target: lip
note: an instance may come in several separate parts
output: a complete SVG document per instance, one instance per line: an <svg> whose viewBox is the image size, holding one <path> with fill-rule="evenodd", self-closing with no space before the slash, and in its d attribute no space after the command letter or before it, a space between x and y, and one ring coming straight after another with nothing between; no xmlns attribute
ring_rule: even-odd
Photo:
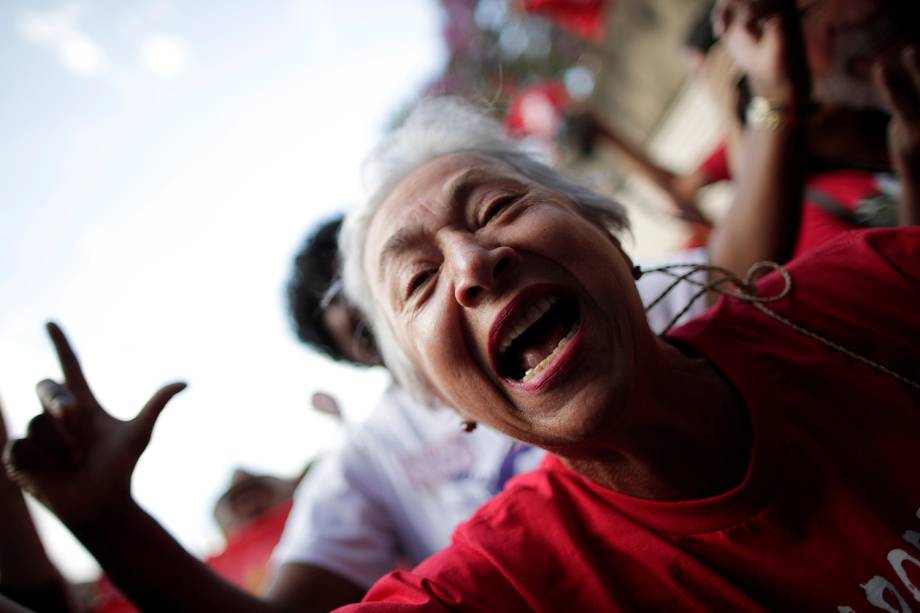
<svg viewBox="0 0 920 613"><path fill-rule="evenodd" d="M558 285L550 284L535 284L522 290L499 312L490 330L488 340L488 353L491 367L494 373L499 374L499 343L509 325L521 311L540 298L547 295L553 295L569 298L571 293ZM545 390L568 371L574 362L574 356L583 343L583 317L574 335L551 364L526 383L498 375L508 386L515 390L528 394L536 394Z"/></svg>

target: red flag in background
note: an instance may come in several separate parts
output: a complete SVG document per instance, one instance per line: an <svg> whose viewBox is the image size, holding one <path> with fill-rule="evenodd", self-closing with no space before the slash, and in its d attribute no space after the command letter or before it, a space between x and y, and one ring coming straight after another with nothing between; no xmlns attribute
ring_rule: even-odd
<svg viewBox="0 0 920 613"><path fill-rule="evenodd" d="M241 532L229 538L225 549L220 553L207 559L205 563L221 577L251 593L260 593L266 578L271 553L280 539L286 519L293 503L289 500L254 520Z"/></svg>
<svg viewBox="0 0 920 613"><path fill-rule="evenodd" d="M555 23L561 28L593 43L598 43L602 41L606 32L604 16L606 0L522 0L522 7L525 12L539 15Z"/></svg>
<svg viewBox="0 0 920 613"><path fill-rule="evenodd" d="M505 127L510 136L517 138L530 136L544 142L553 142L555 138L569 101L569 97L563 84L557 81L550 81L522 88L513 95L505 119Z"/></svg>

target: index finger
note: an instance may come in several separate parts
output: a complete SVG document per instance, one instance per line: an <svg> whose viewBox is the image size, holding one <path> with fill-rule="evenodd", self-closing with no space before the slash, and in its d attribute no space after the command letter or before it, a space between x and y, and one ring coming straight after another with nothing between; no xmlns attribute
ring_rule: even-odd
<svg viewBox="0 0 920 613"><path fill-rule="evenodd" d="M65 335L58 325L53 322L48 322L46 326L49 335L55 348L64 376L67 386L79 402L96 402L96 401L83 374L80 364Z"/></svg>

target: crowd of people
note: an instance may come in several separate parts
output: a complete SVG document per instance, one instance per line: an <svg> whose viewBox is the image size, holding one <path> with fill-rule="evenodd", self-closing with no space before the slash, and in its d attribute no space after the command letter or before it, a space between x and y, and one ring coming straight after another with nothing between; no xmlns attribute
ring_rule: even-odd
<svg viewBox="0 0 920 613"><path fill-rule="evenodd" d="M131 476L161 411L184 384L161 387L132 421L117 421L96 400L67 337L55 323L47 327L63 371L63 381L44 380L36 387L44 412L32 419L26 436L5 445L6 477L0 478L0 518L7 527L0 543L0 610L75 610L70 589L47 558L25 508L20 488L50 508L96 558L114 584L141 610L195 611L462 610L478 611L645 610L911 610L920 600L920 366L920 75L918 7L895 0L718 0L713 9L714 34L743 77L733 90L723 156L736 196L703 245L659 262L634 262L620 245L630 223L622 206L530 156L486 111L452 97L424 99L368 156L369 193L362 205L315 228L297 255L287 295L297 337L334 360L388 369L394 379L373 414L298 485L265 592L252 594L227 581L186 551L131 497ZM589 136L616 140L614 132L592 120ZM692 208L692 192L677 190L685 216Z"/></svg>

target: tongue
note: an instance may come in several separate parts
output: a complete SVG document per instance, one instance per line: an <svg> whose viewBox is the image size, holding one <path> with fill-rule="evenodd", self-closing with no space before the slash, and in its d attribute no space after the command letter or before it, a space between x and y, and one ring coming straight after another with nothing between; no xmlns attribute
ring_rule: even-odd
<svg viewBox="0 0 920 613"><path fill-rule="evenodd" d="M560 321L545 322L541 321L535 328L539 326L539 330L531 329L524 333L528 337L524 339L526 343L521 345L520 362L523 371L533 368L545 359L555 348L568 332L569 326Z"/></svg>

